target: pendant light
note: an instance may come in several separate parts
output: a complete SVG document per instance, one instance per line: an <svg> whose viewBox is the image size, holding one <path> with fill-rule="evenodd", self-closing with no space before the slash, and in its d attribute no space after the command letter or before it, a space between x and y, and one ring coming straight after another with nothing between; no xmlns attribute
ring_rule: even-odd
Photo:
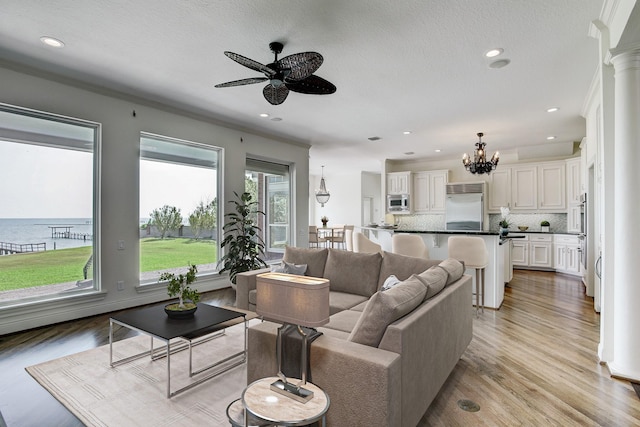
<svg viewBox="0 0 640 427"><path fill-rule="evenodd" d="M473 162L467 153L464 154L462 161L466 169L473 174L481 174L485 173L489 174L492 170L496 168L499 161L499 152L495 152L490 161L486 161L485 143L480 140L484 134L481 132L477 134L479 141L475 144L476 148L474 154Z"/></svg>
<svg viewBox="0 0 640 427"><path fill-rule="evenodd" d="M330 194L326 187L324 176L323 171L324 173L324 164L322 167L322 175L320 183L320 188L315 192L315 196L318 203L320 203L321 207L324 207L324 204L328 202L330 198Z"/></svg>

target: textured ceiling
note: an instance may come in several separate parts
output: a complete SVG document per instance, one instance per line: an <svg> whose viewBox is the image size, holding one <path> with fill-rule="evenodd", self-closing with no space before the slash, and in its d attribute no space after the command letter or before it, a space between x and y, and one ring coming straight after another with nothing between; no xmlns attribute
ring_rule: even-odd
<svg viewBox="0 0 640 427"><path fill-rule="evenodd" d="M450 159L472 149L478 132L484 132L488 150L505 152L557 143L580 141L585 134L584 119L579 115L597 66L597 41L588 37L589 23L599 16L603 0L321 0L237 0L231 1L177 0L61 0L46 2L39 0L0 0L0 59L37 68L193 111L234 125L310 144L312 172L319 173L321 163L330 167L379 171L382 159ZM273 40L285 43L282 55L312 50L324 55L324 63L316 73L337 86L336 94L321 96L291 93L282 106L271 106L262 98L262 84L219 89L214 84L262 75L236 63L223 54L226 49L265 64L274 60L267 44ZM492 69L483 54L494 46L505 50L497 59L510 59L508 67ZM43 35L59 38L67 45L62 49L49 49L38 40ZM551 106L561 107L555 114L545 112ZM259 113L270 113L271 118L259 118ZM374 143L367 139L374 136L382 138ZM550 135L557 136L553 143L545 138Z"/></svg>

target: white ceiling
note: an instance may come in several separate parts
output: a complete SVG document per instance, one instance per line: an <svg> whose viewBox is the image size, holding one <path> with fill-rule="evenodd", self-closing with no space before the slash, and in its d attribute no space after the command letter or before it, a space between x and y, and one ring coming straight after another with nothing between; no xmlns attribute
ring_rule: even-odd
<svg viewBox="0 0 640 427"><path fill-rule="evenodd" d="M586 128L580 112L598 63L597 41L588 37L589 23L599 16L603 0L235 0L231 1L201 0L55 0L0 0L0 59L37 68L193 111L243 128L311 144L311 171L318 174L323 163L327 172L348 169L379 171L382 159L450 159L472 151L477 132L484 131L489 154L499 149L502 153L582 140ZM324 63L315 74L337 85L336 94L319 96L292 93L281 106L270 106L262 96L263 84L217 89L214 84L262 75L235 63L222 53L228 50L266 64L274 60L267 44L272 41L285 42L282 56L313 50L324 55ZM483 53L496 46L505 50L497 59L510 59L508 67L492 69ZM61 49L51 49L38 40L43 35L57 37L67 44ZM554 114L545 112L551 105L561 108ZM374 143L367 140L374 135L382 139ZM259 118L259 113L270 113L271 118Z"/></svg>

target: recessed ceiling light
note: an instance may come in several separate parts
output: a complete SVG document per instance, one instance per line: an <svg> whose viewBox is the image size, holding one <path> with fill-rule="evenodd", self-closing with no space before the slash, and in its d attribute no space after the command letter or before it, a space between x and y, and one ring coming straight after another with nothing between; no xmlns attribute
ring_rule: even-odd
<svg viewBox="0 0 640 427"><path fill-rule="evenodd" d="M65 46L64 42L58 39L51 37L47 36L43 36L41 37L40 38L41 42L48 46L56 48L61 48Z"/></svg>
<svg viewBox="0 0 640 427"><path fill-rule="evenodd" d="M265 118L269 117L269 114L265 113L262 113L258 115L261 116L259 117Z"/></svg>
<svg viewBox="0 0 640 427"><path fill-rule="evenodd" d="M415 154L415 152L409 151L407 152L403 153L406 155L411 155Z"/></svg>
<svg viewBox="0 0 640 427"><path fill-rule="evenodd" d="M557 137L553 136L549 136L545 139L549 140L553 140Z"/></svg>
<svg viewBox="0 0 640 427"><path fill-rule="evenodd" d="M560 109L557 107L551 107L547 109L547 113L548 111L549 113L558 111Z"/></svg>
<svg viewBox="0 0 640 427"><path fill-rule="evenodd" d="M436 154L437 153L440 153L441 151L441 149L435 149Z"/></svg>
<svg viewBox="0 0 640 427"><path fill-rule="evenodd" d="M405 135L409 135L413 132L409 131L404 131L403 134Z"/></svg>
<svg viewBox="0 0 640 427"><path fill-rule="evenodd" d="M278 122L283 120L282 118L278 117L273 117L272 119L271 117L271 121Z"/></svg>
<svg viewBox="0 0 640 427"><path fill-rule="evenodd" d="M485 55L488 58L492 58L497 56L503 53L505 51L501 48L495 48L486 52Z"/></svg>
<svg viewBox="0 0 640 427"><path fill-rule="evenodd" d="M381 139L381 137L375 136L371 137L369 137L368 140L373 141L377 141Z"/></svg>
<svg viewBox="0 0 640 427"><path fill-rule="evenodd" d="M502 68L510 64L510 60L508 59L499 59L501 60L497 60L489 64L489 67L493 69L497 69Z"/></svg>

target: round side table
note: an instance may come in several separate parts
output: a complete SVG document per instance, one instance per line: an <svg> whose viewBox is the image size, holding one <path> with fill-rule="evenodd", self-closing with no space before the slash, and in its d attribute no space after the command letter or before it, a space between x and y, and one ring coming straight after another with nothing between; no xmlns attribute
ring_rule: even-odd
<svg viewBox="0 0 640 427"><path fill-rule="evenodd" d="M245 426L245 410L242 404L242 400L239 398L230 403L226 409L226 413L229 421L232 427L241 427ZM269 427L274 425L266 421L260 420L254 417L255 416L250 416L249 421L249 427Z"/></svg>
<svg viewBox="0 0 640 427"><path fill-rule="evenodd" d="M302 403L271 390L269 386L280 378L274 377L267 377L256 381L247 386L242 394L242 403L245 409L245 425L249 424L248 416L253 415L258 418L282 426L303 426L321 420L322 426L326 426L326 414L330 405L329 396L320 387L308 382L303 386L314 393L314 397L306 403Z"/></svg>

